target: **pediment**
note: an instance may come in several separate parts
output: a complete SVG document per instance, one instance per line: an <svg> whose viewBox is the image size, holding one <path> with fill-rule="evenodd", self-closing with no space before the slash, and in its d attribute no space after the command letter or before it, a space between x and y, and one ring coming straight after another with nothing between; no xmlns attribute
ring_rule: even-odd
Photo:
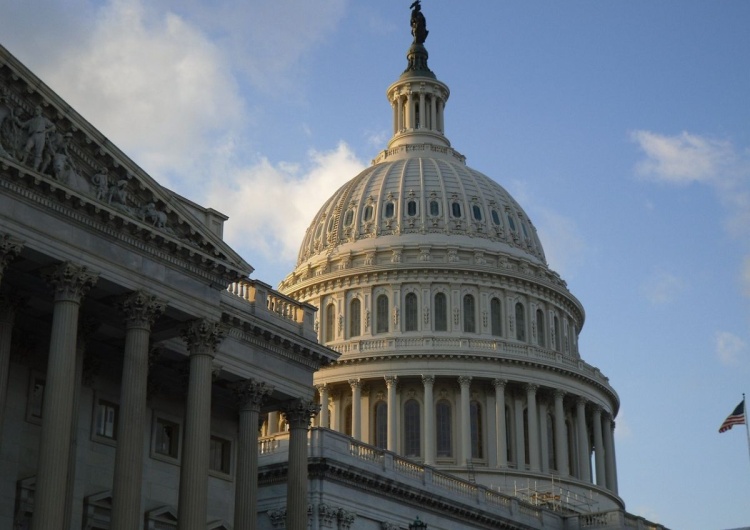
<svg viewBox="0 0 750 530"><path fill-rule="evenodd" d="M223 241L221 226L226 217L214 210L197 205L159 184L82 117L5 49L0 45L0 181L5 189L52 204L60 214L79 218L83 217L99 226L103 224L144 244L158 247L160 251L169 253L171 258L199 269L221 283L228 283L248 276L254 269Z"/></svg>

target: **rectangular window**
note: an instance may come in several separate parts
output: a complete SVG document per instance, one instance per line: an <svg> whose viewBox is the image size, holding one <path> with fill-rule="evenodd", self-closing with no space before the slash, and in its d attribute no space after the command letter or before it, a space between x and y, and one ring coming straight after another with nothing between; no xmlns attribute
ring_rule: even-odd
<svg viewBox="0 0 750 530"><path fill-rule="evenodd" d="M29 385L29 392L28 396L26 417L27 421L34 423L41 423L46 380L42 375L36 374L32 374Z"/></svg>
<svg viewBox="0 0 750 530"><path fill-rule="evenodd" d="M117 440L117 425L119 406L109 401L98 399L95 406L94 425L94 436L110 440Z"/></svg>
<svg viewBox="0 0 750 530"><path fill-rule="evenodd" d="M215 436L211 436L210 443L210 461L209 466L210 470L219 473L229 475L231 472L231 441Z"/></svg>
<svg viewBox="0 0 750 530"><path fill-rule="evenodd" d="M179 459L180 424L179 423L157 416L154 422L153 443L153 454L174 459Z"/></svg>

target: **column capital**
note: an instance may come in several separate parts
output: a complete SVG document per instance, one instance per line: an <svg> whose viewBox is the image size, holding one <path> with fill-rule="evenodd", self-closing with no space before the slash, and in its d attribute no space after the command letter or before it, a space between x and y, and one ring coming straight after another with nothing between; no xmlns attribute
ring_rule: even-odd
<svg viewBox="0 0 750 530"><path fill-rule="evenodd" d="M361 379L357 378L352 378L354 379L349 379L348 382L352 389L353 390L356 388L361 388L362 384Z"/></svg>
<svg viewBox="0 0 750 530"><path fill-rule="evenodd" d="M506 379L501 379L497 378L492 380L492 384L497 390L498 388L503 389L505 388L508 382Z"/></svg>
<svg viewBox="0 0 750 530"><path fill-rule="evenodd" d="M128 328L142 328L149 329L154 322L165 310L167 303L153 295L141 290L139 290L125 296L119 303L119 308L121 312L125 314L126 322Z"/></svg>
<svg viewBox="0 0 750 530"><path fill-rule="evenodd" d="M557 399L564 399L564 398L567 394L568 393L563 390L559 389L555 389L553 393L554 397Z"/></svg>
<svg viewBox="0 0 750 530"><path fill-rule="evenodd" d="M422 381L425 386L429 385L433 385L435 381L435 376L433 375L422 375Z"/></svg>
<svg viewBox="0 0 750 530"><path fill-rule="evenodd" d="M20 254L25 244L22 240L17 239L7 234L0 234L0 280L5 267Z"/></svg>
<svg viewBox="0 0 750 530"><path fill-rule="evenodd" d="M239 381L231 385L236 397L239 410L250 410L259 411L261 406L266 399L272 392L274 387L268 384L250 378L245 380Z"/></svg>
<svg viewBox="0 0 750 530"><path fill-rule="evenodd" d="M323 384L318 384L314 385L315 389L322 395L325 391L327 394L328 388L328 384L326 383L321 383Z"/></svg>
<svg viewBox="0 0 750 530"><path fill-rule="evenodd" d="M308 399L297 399L282 406L282 413L285 420L291 428L309 428L311 419L320 411L321 406Z"/></svg>
<svg viewBox="0 0 750 530"><path fill-rule="evenodd" d="M470 385L472 378L471 376L459 376L458 378L458 382L461 387Z"/></svg>
<svg viewBox="0 0 750 530"><path fill-rule="evenodd" d="M397 380L398 380L397 376L384 376L385 382L386 382L386 386L390 388L392 386L397 384Z"/></svg>
<svg viewBox="0 0 750 530"><path fill-rule="evenodd" d="M532 393L536 394L537 390L539 389L539 385L537 384L532 383L528 383L524 385L524 387L527 392L528 393Z"/></svg>
<svg viewBox="0 0 750 530"><path fill-rule="evenodd" d="M601 416L603 409L600 405L596 404L592 404L591 408L593 413Z"/></svg>
<svg viewBox="0 0 750 530"><path fill-rule="evenodd" d="M577 396L575 400L577 405L585 407L587 405L588 401L585 397L581 396Z"/></svg>
<svg viewBox="0 0 750 530"><path fill-rule="evenodd" d="M190 355L207 355L214 356L217 348L226 335L226 331L221 324L204 319L197 319L187 323L181 330L181 335L183 339L187 344Z"/></svg>
<svg viewBox="0 0 750 530"><path fill-rule="evenodd" d="M65 300L72 301L78 303L97 282L99 275L88 270L87 267L78 265L71 262L65 262L57 266L50 269L44 274L44 278L54 289L56 301Z"/></svg>

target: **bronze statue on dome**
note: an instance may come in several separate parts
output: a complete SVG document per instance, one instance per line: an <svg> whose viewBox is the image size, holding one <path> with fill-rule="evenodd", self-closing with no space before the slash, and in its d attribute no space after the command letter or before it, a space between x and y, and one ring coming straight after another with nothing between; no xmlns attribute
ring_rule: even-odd
<svg viewBox="0 0 750 530"><path fill-rule="evenodd" d="M426 20L421 10L421 0L415 0L409 8L412 9L411 18L412 35L415 37L413 43L423 45L429 32L426 28Z"/></svg>

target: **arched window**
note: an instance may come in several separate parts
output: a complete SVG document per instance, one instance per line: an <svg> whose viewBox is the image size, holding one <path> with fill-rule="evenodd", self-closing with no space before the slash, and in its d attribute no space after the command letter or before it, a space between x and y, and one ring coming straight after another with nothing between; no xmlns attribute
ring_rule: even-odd
<svg viewBox="0 0 750 530"><path fill-rule="evenodd" d="M476 332L476 324L475 305L475 301L473 295L468 294L463 297L463 308L464 316L463 314L464 324L464 331L468 333L472 333Z"/></svg>
<svg viewBox="0 0 750 530"><path fill-rule="evenodd" d="M544 323L544 314L541 309L537 309L536 314L537 341L537 343L540 347L545 347L545 333L546 329Z"/></svg>
<svg viewBox="0 0 750 530"><path fill-rule="evenodd" d="M405 331L418 331L418 317L417 296L413 293L408 293L405 298L404 311Z"/></svg>
<svg viewBox="0 0 750 530"><path fill-rule="evenodd" d="M355 337L361 335L361 303L359 298L353 298L350 303L349 324L349 331L350 337Z"/></svg>
<svg viewBox="0 0 750 530"><path fill-rule="evenodd" d="M554 318L554 322L555 344L555 350L560 351L561 351L561 340L560 325L558 317L555 314Z"/></svg>
<svg viewBox="0 0 750 530"><path fill-rule="evenodd" d="M417 212L417 205L416 201L412 200L411 200L407 202L407 215L410 216L416 216Z"/></svg>
<svg viewBox="0 0 750 530"><path fill-rule="evenodd" d="M392 218L394 215L395 210L395 206L393 202L387 202L385 206L384 213L384 217L388 219Z"/></svg>
<svg viewBox="0 0 750 530"><path fill-rule="evenodd" d="M438 401L435 408L436 418L436 449L438 457L452 457L452 428L451 405L448 400L443 399Z"/></svg>
<svg viewBox="0 0 750 530"><path fill-rule="evenodd" d="M472 207L472 211L473 217L476 221L481 221L482 219L482 212L481 208L477 205L473 205Z"/></svg>
<svg viewBox="0 0 750 530"><path fill-rule="evenodd" d="M461 210L461 206L459 202L453 202L451 206L452 209L452 213L453 217L457 218L461 218L462 214Z"/></svg>
<svg viewBox="0 0 750 530"><path fill-rule="evenodd" d="M475 458L479 459L483 458L483 430L481 410L481 406L479 402L473 399L470 404L470 418L471 440L471 459Z"/></svg>
<svg viewBox="0 0 750 530"><path fill-rule="evenodd" d="M502 336L502 324L501 303L500 299L495 297L491 299L490 304L491 335L495 336Z"/></svg>
<svg viewBox="0 0 750 530"><path fill-rule="evenodd" d="M434 300L434 313L435 331L447 331L447 296L443 293L436 293Z"/></svg>
<svg viewBox="0 0 750 530"><path fill-rule="evenodd" d="M347 404L344 409L344 433L349 436L353 435L352 434L352 404Z"/></svg>
<svg viewBox="0 0 750 530"><path fill-rule="evenodd" d="M556 458L556 439L554 429L554 414L548 413L546 418L547 428L547 442L548 464L549 469L554 470L558 470Z"/></svg>
<svg viewBox="0 0 750 530"><path fill-rule="evenodd" d="M335 307L333 303L329 303L326 307L325 320L325 333L324 342L331 342L335 340Z"/></svg>
<svg viewBox="0 0 750 530"><path fill-rule="evenodd" d="M420 456L420 428L421 424L420 417L420 410L419 403L413 399L409 399L404 405L404 455L408 457L416 457Z"/></svg>
<svg viewBox="0 0 750 530"><path fill-rule="evenodd" d="M387 447L387 402L380 400L374 405L374 426L373 430L374 436L374 445L379 448L384 449Z"/></svg>
<svg viewBox="0 0 750 530"><path fill-rule="evenodd" d="M389 309L389 304L387 295L382 294L377 297L376 304L376 333L387 333L389 330L389 321L388 317Z"/></svg>
<svg viewBox="0 0 750 530"><path fill-rule="evenodd" d="M430 203L430 215L434 217L439 216L440 214L440 209L439 202L433 199Z"/></svg>
<svg viewBox="0 0 750 530"><path fill-rule="evenodd" d="M515 305L516 334L516 340L522 341L526 341L526 335L525 312L524 306L521 302L517 302Z"/></svg>

